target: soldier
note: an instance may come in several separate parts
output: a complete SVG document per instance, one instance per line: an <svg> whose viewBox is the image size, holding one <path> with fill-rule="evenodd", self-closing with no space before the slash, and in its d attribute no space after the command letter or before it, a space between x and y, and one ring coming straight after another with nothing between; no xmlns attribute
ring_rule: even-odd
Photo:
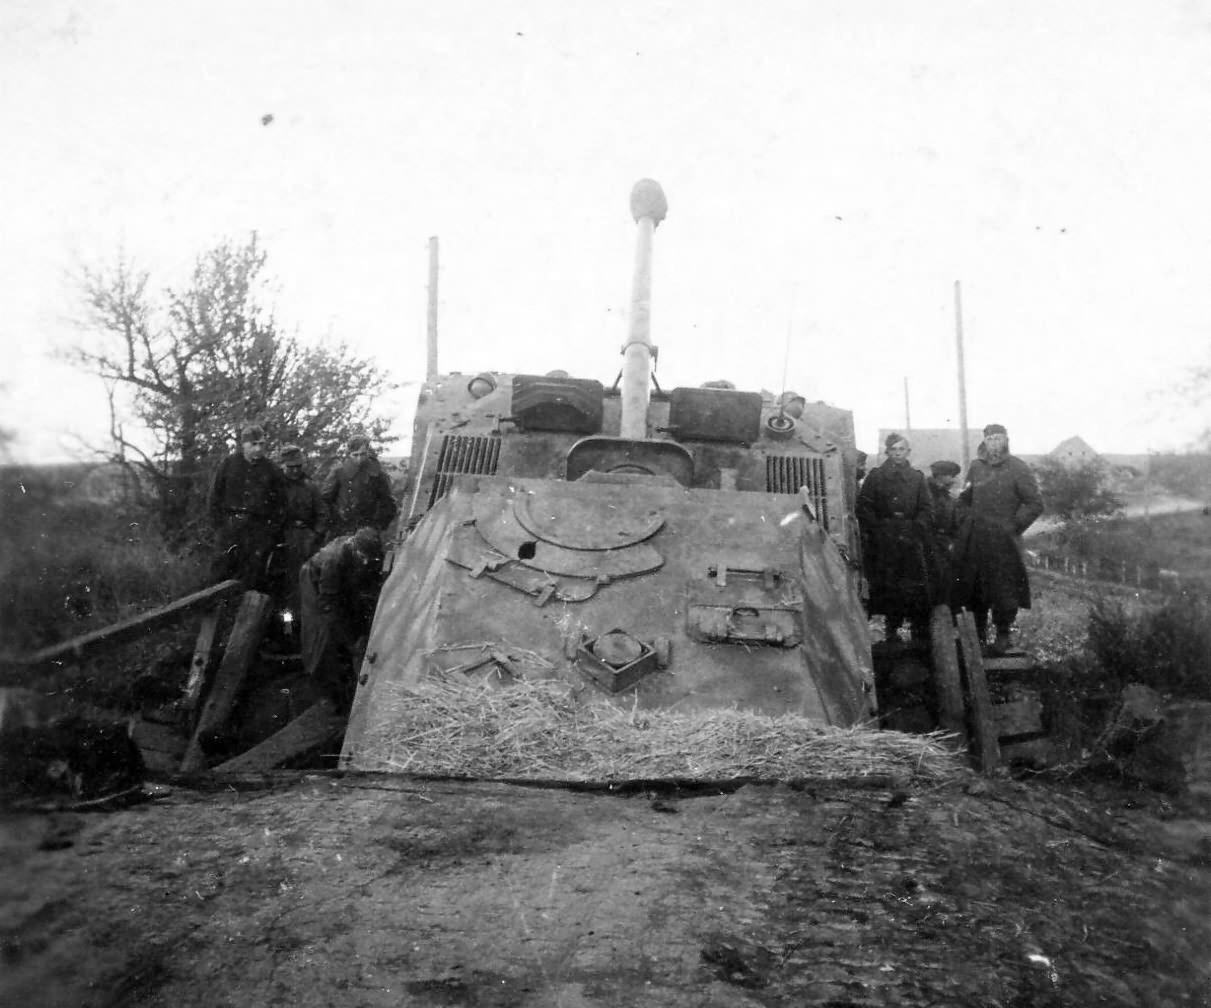
<svg viewBox="0 0 1211 1008"><path fill-rule="evenodd" d="M952 489L961 470L957 463L947 460L931 462L930 469L931 474L926 481L931 497L932 521L931 528L932 534L931 553L935 604L945 604L949 599L952 577L952 561L955 539L958 527L958 512Z"/></svg>
<svg viewBox="0 0 1211 1008"><path fill-rule="evenodd" d="M1029 580L1021 554L1021 534L1041 515L1044 505L1034 476L1027 464L1010 454L1006 427L992 423L983 429L985 450L971 463L959 502L965 507L956 541L952 605L972 610L982 642L986 637L990 609L996 634L992 649L1001 653L1010 647L1010 632L1019 608L1031 608Z"/></svg>
<svg viewBox="0 0 1211 1008"><path fill-rule="evenodd" d="M886 616L886 640L895 640L900 626L907 619L911 620L914 638L927 638L931 598L927 554L931 520L931 502L924 476L909 465L910 443L902 435L892 433L885 440L887 459L865 477L858 494L856 513L862 535L863 559L869 586L869 614Z"/></svg>
<svg viewBox="0 0 1211 1008"><path fill-rule="evenodd" d="M324 541L328 525L327 511L318 488L305 472L303 452L297 445L287 445L280 450L279 459L285 478L286 510L282 549L283 604L293 615L298 616L300 602L298 588L300 567Z"/></svg>
<svg viewBox="0 0 1211 1008"><path fill-rule="evenodd" d="M228 455L219 465L213 477L208 500L208 510L216 535L216 552L212 572L217 581L235 577L242 581L247 589L266 592L271 590L268 562L275 545L279 542L285 519L285 480L281 471L265 455L265 435L262 427L254 424L244 427L240 434L241 450Z"/></svg>
<svg viewBox="0 0 1211 1008"><path fill-rule="evenodd" d="M390 481L371 449L367 438L361 435L350 438L347 447L347 456L328 477L322 491L322 499L328 511L331 536L347 535L362 527L370 527L383 532L396 516L397 506L392 496Z"/></svg>
<svg viewBox="0 0 1211 1008"><path fill-rule="evenodd" d="M350 536L337 537L303 564L299 574L302 629L302 654L304 669L318 687L342 709L348 709L355 690L357 669L369 630L380 585L381 540L377 530L366 526Z"/></svg>

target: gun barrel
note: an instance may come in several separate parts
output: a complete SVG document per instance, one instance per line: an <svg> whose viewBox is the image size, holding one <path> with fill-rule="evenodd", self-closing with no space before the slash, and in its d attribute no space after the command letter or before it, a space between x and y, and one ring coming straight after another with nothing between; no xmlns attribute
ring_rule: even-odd
<svg viewBox="0 0 1211 1008"><path fill-rule="evenodd" d="M653 353L650 331L652 253L654 230L667 213L667 202L659 183L649 179L642 179L633 186L630 203L632 215L637 223L637 242L631 294L629 332L623 351L624 358L621 381L621 437L638 440L647 437L647 411L650 394L650 376Z"/></svg>

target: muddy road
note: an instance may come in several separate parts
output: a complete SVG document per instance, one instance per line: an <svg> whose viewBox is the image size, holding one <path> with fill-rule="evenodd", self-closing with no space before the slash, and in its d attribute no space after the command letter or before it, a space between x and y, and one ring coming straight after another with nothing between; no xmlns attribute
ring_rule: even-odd
<svg viewBox="0 0 1211 1008"><path fill-rule="evenodd" d="M283 776L268 786L231 785L204 792L177 789L165 798L109 813L7 813L0 828L0 900L3 904L0 1004L27 1006L483 1006L515 1008L606 1006L884 1005L1045 1006L1211 1005L1211 888L1206 821L1159 815L1156 801L1089 804L1081 795L975 777L929 790L889 790L872 782L812 786L748 785L728 793L643 792L621 795L506 785L314 774Z"/></svg>

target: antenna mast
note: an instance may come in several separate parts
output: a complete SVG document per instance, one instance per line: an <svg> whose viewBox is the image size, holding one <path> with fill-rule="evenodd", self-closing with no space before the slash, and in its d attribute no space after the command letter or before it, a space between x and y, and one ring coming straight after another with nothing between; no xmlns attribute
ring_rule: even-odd
<svg viewBox="0 0 1211 1008"><path fill-rule="evenodd" d="M437 324L438 302L438 238L434 236L429 238L429 268L427 330L427 353L426 380L432 382L438 374L438 331Z"/></svg>
<svg viewBox="0 0 1211 1008"><path fill-rule="evenodd" d="M960 433L961 437L961 462L964 480L970 464L970 458L965 379L964 348L960 282L956 280L954 284L955 298L957 357Z"/></svg>

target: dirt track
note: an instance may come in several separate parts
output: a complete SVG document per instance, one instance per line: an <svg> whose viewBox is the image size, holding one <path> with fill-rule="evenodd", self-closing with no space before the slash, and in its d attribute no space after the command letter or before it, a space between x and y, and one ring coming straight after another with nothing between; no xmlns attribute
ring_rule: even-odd
<svg viewBox="0 0 1211 1008"><path fill-rule="evenodd" d="M259 789L186 792L114 813L10 814L0 830L0 898L6 907L0 1003L39 1006L505 1006L965 1005L1211 1005L1211 871L1199 845L1167 840L1175 826L1118 806L1114 815L1036 786L976 782L909 794L866 787L747 786L731 794L617 796L504 785L315 775Z"/></svg>

